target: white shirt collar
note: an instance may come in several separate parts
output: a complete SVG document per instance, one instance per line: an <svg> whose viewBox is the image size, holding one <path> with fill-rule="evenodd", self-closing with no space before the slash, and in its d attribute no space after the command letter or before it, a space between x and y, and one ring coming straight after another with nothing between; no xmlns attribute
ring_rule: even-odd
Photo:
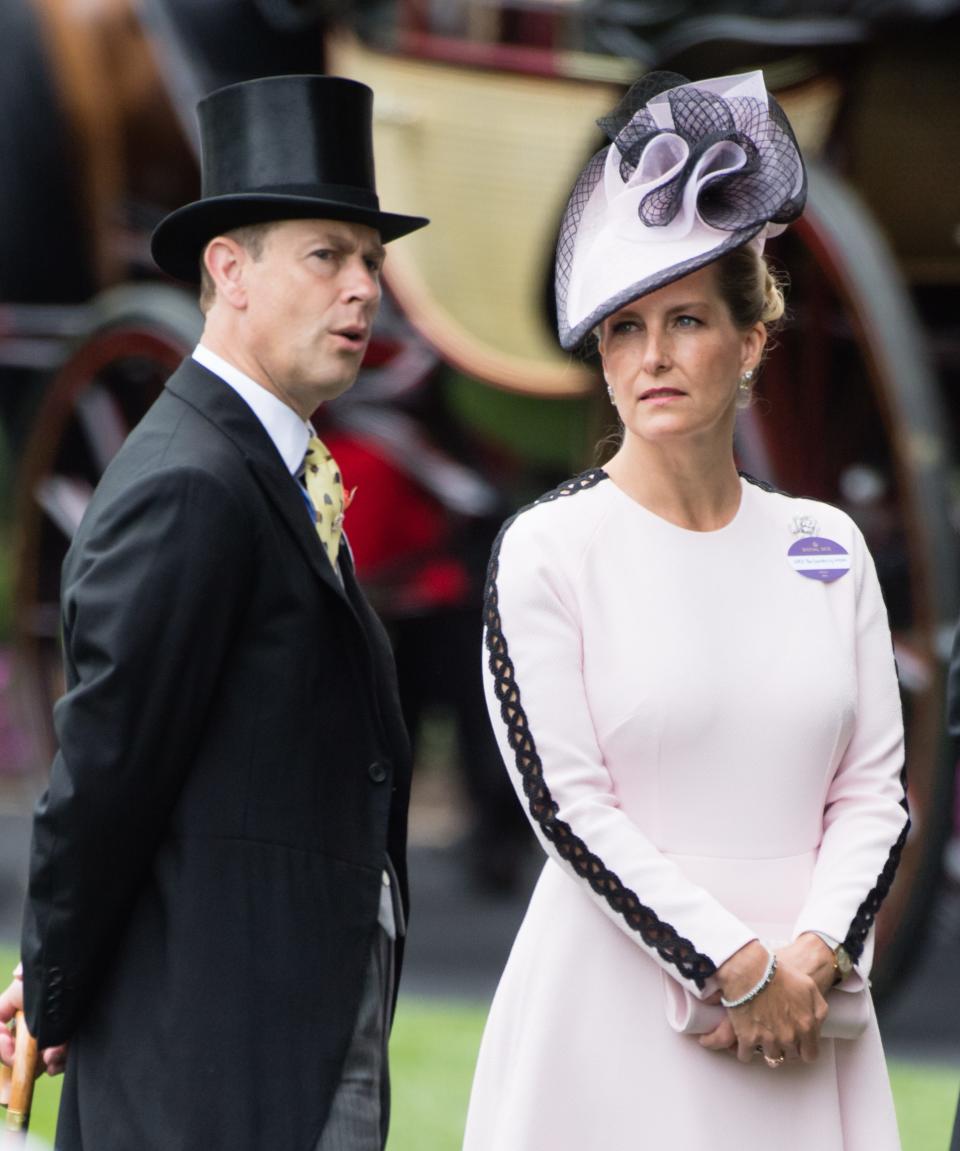
<svg viewBox="0 0 960 1151"><path fill-rule="evenodd" d="M296 476L302 465L309 440L315 433L311 425L301 419L295 411L261 385L200 342L192 353L193 359L215 374L236 391L251 409L264 428L277 449L291 475Z"/></svg>

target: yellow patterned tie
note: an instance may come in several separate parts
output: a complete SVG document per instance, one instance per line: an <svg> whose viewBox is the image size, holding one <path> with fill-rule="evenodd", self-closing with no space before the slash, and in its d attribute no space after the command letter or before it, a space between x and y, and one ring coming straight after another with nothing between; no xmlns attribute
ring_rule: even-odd
<svg viewBox="0 0 960 1151"><path fill-rule="evenodd" d="M344 492L339 467L329 451L319 438L313 436L309 441L304 463L304 476L306 488L315 512L315 525L319 538L332 565L336 571L344 514Z"/></svg>

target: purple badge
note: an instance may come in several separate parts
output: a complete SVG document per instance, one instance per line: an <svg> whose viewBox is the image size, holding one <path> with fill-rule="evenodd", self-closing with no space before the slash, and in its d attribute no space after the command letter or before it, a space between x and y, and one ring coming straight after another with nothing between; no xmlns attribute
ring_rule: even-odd
<svg viewBox="0 0 960 1151"><path fill-rule="evenodd" d="M789 548L788 559L793 569L806 578L813 579L823 582L831 582L842 577L850 570L850 557L846 550L834 541L823 537L813 536L798 540Z"/></svg>

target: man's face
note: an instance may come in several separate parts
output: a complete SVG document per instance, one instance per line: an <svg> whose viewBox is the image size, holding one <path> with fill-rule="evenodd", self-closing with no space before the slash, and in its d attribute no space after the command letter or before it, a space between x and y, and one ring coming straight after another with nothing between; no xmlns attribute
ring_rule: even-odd
<svg viewBox="0 0 960 1151"><path fill-rule="evenodd" d="M349 389L358 374L381 296L380 275L384 253L378 232L369 226L333 220L312 219L281 221L268 230L260 258L244 260L243 275L246 298L242 327L243 351L253 375L306 418L321 404Z"/></svg>

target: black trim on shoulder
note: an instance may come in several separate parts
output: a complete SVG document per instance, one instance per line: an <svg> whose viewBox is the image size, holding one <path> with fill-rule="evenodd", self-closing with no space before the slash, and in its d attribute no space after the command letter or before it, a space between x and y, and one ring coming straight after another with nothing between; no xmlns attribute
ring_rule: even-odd
<svg viewBox="0 0 960 1151"><path fill-rule="evenodd" d="M740 469L738 473L740 477L749 483L767 492L782 495L791 498L798 498L786 492L767 481L762 480Z"/></svg>
<svg viewBox="0 0 960 1151"><path fill-rule="evenodd" d="M487 577L484 601L485 644L489 655L488 664L495 683L495 692L527 800L531 816L539 825L545 838L554 845L559 856L572 867L576 875L587 882L646 944L701 990L717 966L670 925L662 922L574 832L568 823L557 818L559 808L544 778L543 766L521 702L521 695L500 619L497 585L500 549L504 535L516 516L539 504L575 495L610 477L601 469L591 469L557 487L521 510L504 524L493 546Z"/></svg>
<svg viewBox="0 0 960 1151"><path fill-rule="evenodd" d="M609 480L609 475L601 468L593 468L585 471L555 487L519 509L503 523L493 543L486 578L486 589L491 585L491 571L497 562L503 538L510 527L521 515L539 505L552 502L558 499L568 497L593 487L605 480Z"/></svg>

